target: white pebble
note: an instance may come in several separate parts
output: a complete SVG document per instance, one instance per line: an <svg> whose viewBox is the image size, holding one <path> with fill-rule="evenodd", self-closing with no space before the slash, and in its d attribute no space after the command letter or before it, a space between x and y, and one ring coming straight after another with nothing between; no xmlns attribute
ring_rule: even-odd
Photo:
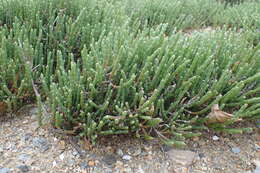
<svg viewBox="0 0 260 173"><path fill-rule="evenodd" d="M53 167L54 167L58 164L57 163L54 159L53 163Z"/></svg>
<svg viewBox="0 0 260 173"><path fill-rule="evenodd" d="M132 157L129 155L125 155L121 158L124 160L128 160L127 161L131 160Z"/></svg>
<svg viewBox="0 0 260 173"><path fill-rule="evenodd" d="M215 141L219 140L219 137L215 135L216 136L214 136L211 138Z"/></svg>
<svg viewBox="0 0 260 173"><path fill-rule="evenodd" d="M62 153L59 157L63 162L64 159L64 154Z"/></svg>

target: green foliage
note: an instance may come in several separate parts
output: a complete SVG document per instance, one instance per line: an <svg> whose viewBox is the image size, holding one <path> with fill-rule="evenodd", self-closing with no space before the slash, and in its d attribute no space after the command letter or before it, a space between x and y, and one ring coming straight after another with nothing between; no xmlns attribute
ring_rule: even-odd
<svg viewBox="0 0 260 173"><path fill-rule="evenodd" d="M255 29L259 28L259 14L260 7L254 2L248 2L233 6L226 6L218 2L209 0L205 1L200 0L184 1L155 0L151 1L105 0L100 1L92 0L50 0L46 1L34 0L8 0L0 2L0 102L8 103L11 109L17 108L28 102L36 101L43 112L42 100L46 101L50 109L55 127L73 131L80 136L86 136L94 142L99 135L125 134L134 133L138 137L150 139L154 131L166 144L179 146L183 145L186 138L201 135L198 131L209 128L204 125L206 115L210 112L212 105L219 104L221 109L228 112L232 111L236 118L259 118L260 78L259 53L260 55L259 32ZM210 127L216 130L232 133L240 133L249 129L231 129L227 126L235 122L233 120L223 124L215 124ZM181 31L207 26L221 26L210 33L197 32L187 35ZM34 94L35 89L39 90L40 95Z"/></svg>
<svg viewBox="0 0 260 173"><path fill-rule="evenodd" d="M222 27L224 26L240 28L255 29L260 27L259 23L260 19L259 2L257 1L247 1L238 5L232 6L232 3L221 3L215 0L191 0L187 1L173 0L165 0L161 1L157 0L127 0L125 4L126 12L130 16L133 23L137 20L142 22L142 27L151 27L159 25L162 23L167 23L168 27L166 31L167 34L170 34L177 29L178 30L187 30L204 27L210 26L215 27Z"/></svg>

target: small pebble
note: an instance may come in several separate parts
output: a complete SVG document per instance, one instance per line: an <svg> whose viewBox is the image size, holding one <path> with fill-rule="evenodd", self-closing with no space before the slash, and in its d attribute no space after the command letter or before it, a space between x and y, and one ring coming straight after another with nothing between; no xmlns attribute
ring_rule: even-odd
<svg viewBox="0 0 260 173"><path fill-rule="evenodd" d="M26 165L21 165L16 167L22 172L28 172L29 171L29 167Z"/></svg>
<svg viewBox="0 0 260 173"><path fill-rule="evenodd" d="M59 157L61 161L62 160L63 161L65 156L64 156L63 152Z"/></svg>
<svg viewBox="0 0 260 173"><path fill-rule="evenodd" d="M14 143L8 143L6 147L4 148L7 150L12 150L16 149L16 144Z"/></svg>
<svg viewBox="0 0 260 173"><path fill-rule="evenodd" d="M92 167L95 166L95 162L93 160L89 160L91 161L88 161L88 166Z"/></svg>
<svg viewBox="0 0 260 173"><path fill-rule="evenodd" d="M116 151L117 155L122 156L124 155L123 151L120 149L119 149Z"/></svg>
<svg viewBox="0 0 260 173"><path fill-rule="evenodd" d="M38 148L43 151L43 152L48 150L49 148L49 146L46 139L45 138L37 137L33 139L32 142L33 146L37 147Z"/></svg>
<svg viewBox="0 0 260 173"><path fill-rule="evenodd" d="M75 160L69 159L68 159L67 163L69 166L73 166L75 164Z"/></svg>
<svg viewBox="0 0 260 173"><path fill-rule="evenodd" d="M256 167L260 167L260 160L254 160L254 162L256 166Z"/></svg>
<svg viewBox="0 0 260 173"><path fill-rule="evenodd" d="M22 138L22 140L27 141L30 139L31 135L32 134L29 133L25 134Z"/></svg>
<svg viewBox="0 0 260 173"><path fill-rule="evenodd" d="M219 140L219 137L215 135L211 138L215 141Z"/></svg>
<svg viewBox="0 0 260 173"><path fill-rule="evenodd" d="M144 146L144 150L147 151L148 151L152 150L152 146ZM162 145L162 147L163 147L163 146Z"/></svg>
<svg viewBox="0 0 260 173"><path fill-rule="evenodd" d="M82 162L81 164L80 162L80 167L83 169L87 169L89 167L87 163L86 162Z"/></svg>
<svg viewBox="0 0 260 173"><path fill-rule="evenodd" d="M117 160L115 156L111 154L109 154L105 155L102 159L102 161L106 163L108 165L114 165L112 164L116 163Z"/></svg>
<svg viewBox="0 0 260 173"><path fill-rule="evenodd" d="M141 154L142 151L140 147L136 146L134 147L129 147L127 151L128 154L133 156L137 156Z"/></svg>
<svg viewBox="0 0 260 173"><path fill-rule="evenodd" d="M253 173L260 173L260 167L257 166Z"/></svg>
<svg viewBox="0 0 260 173"><path fill-rule="evenodd" d="M46 144L47 142L47 140L43 138L39 137L37 137L32 140L34 146L38 147L42 147L41 146Z"/></svg>
<svg viewBox="0 0 260 173"><path fill-rule="evenodd" d="M27 154L22 154L18 156L18 158L19 160L24 162L30 159L31 156Z"/></svg>
<svg viewBox="0 0 260 173"><path fill-rule="evenodd" d="M128 167L129 168L124 168L123 171L125 173L132 173L132 169Z"/></svg>
<svg viewBox="0 0 260 173"><path fill-rule="evenodd" d="M78 152L77 151L73 151L72 155L73 153L73 156L77 156L78 154Z"/></svg>
<svg viewBox="0 0 260 173"><path fill-rule="evenodd" d="M255 148L256 150L260 150L260 145L257 143L255 143Z"/></svg>
<svg viewBox="0 0 260 173"><path fill-rule="evenodd" d="M204 158L205 156L205 154L204 153L200 153L198 154L200 158Z"/></svg>
<svg viewBox="0 0 260 173"><path fill-rule="evenodd" d="M173 149L167 152L168 158L173 162L171 163L176 165L179 164L184 166L187 167L191 166L194 163L195 159L195 158L197 154L194 152L187 150Z"/></svg>
<svg viewBox="0 0 260 173"><path fill-rule="evenodd" d="M54 168L57 164L58 163L54 160L52 164L53 164L53 166Z"/></svg>
<svg viewBox="0 0 260 173"><path fill-rule="evenodd" d="M127 161L131 160L132 157L129 155L124 155L122 158L122 159Z"/></svg>
<svg viewBox="0 0 260 173"><path fill-rule="evenodd" d="M196 136L191 139L194 141L198 141L200 138L197 136Z"/></svg>
<svg viewBox="0 0 260 173"><path fill-rule="evenodd" d="M107 151L111 153L112 152L114 152L114 150L111 146L107 146L106 149Z"/></svg>
<svg viewBox="0 0 260 173"><path fill-rule="evenodd" d="M134 151L132 154L133 156L137 156L141 154L142 152L141 148L138 148L135 150Z"/></svg>
<svg viewBox="0 0 260 173"><path fill-rule="evenodd" d="M58 142L59 146L59 147L61 150L65 150L66 146L66 145L65 141L62 140ZM57 140L56 141L59 139L55 138L53 138Z"/></svg>
<svg viewBox="0 0 260 173"><path fill-rule="evenodd" d="M116 162L116 167L119 168L117 167L121 167L125 164L123 162L119 161Z"/></svg>
<svg viewBox="0 0 260 173"><path fill-rule="evenodd" d="M12 171L8 168L0 168L0 173L10 173Z"/></svg>
<svg viewBox="0 0 260 173"><path fill-rule="evenodd" d="M137 171L139 173L145 173L143 169L142 169L140 165Z"/></svg>
<svg viewBox="0 0 260 173"><path fill-rule="evenodd" d="M232 152L236 154L240 153L240 151L241 151L239 147L234 147L230 150L232 150Z"/></svg>

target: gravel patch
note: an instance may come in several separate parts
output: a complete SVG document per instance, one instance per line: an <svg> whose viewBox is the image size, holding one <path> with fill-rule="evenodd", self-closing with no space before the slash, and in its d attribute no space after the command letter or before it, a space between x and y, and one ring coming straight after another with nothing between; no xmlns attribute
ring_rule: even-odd
<svg viewBox="0 0 260 173"><path fill-rule="evenodd" d="M156 140L148 142L124 136L112 136L108 138L100 139L100 142L94 147L90 145L88 141L84 140L73 140L74 142L69 141L66 137L58 136L50 131L50 127L38 128L37 121L35 114L38 110L34 107L27 112L15 117L0 122L0 173L14 173L26 172L33 173L37 172L60 173L64 172L79 173L174 173L234 173L259 173L260 167L259 161L260 159L260 138L259 131L255 124L247 124L255 127L254 132L249 134L237 135L214 134L206 133L201 137L197 137L188 141L188 147L182 149L178 149L163 145ZM217 140L213 140L213 136L218 136Z"/></svg>

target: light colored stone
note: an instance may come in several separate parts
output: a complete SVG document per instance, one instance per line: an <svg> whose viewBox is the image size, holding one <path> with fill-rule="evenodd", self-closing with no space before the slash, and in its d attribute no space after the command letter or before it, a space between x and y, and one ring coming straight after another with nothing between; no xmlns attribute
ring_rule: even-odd
<svg viewBox="0 0 260 173"><path fill-rule="evenodd" d="M133 156L137 156L141 154L142 151L141 148L137 148L132 154Z"/></svg>
<svg viewBox="0 0 260 173"><path fill-rule="evenodd" d="M255 144L255 148L256 150L260 150L260 142L256 142Z"/></svg>
<svg viewBox="0 0 260 173"><path fill-rule="evenodd" d="M0 153L4 152L3 146L2 148L0 145Z"/></svg>
<svg viewBox="0 0 260 173"><path fill-rule="evenodd" d="M145 173L141 166L139 166L137 172L138 173Z"/></svg>
<svg viewBox="0 0 260 173"><path fill-rule="evenodd" d="M254 160L255 165L259 167L260 167L260 160Z"/></svg>
<svg viewBox="0 0 260 173"><path fill-rule="evenodd" d="M127 161L131 160L132 157L129 155L124 155L122 158L122 159Z"/></svg>
<svg viewBox="0 0 260 173"><path fill-rule="evenodd" d="M124 163L120 161L117 161L116 163L116 167L123 167Z"/></svg>
<svg viewBox="0 0 260 173"><path fill-rule="evenodd" d="M57 162L54 160L52 164L54 168L55 167L57 166Z"/></svg>
<svg viewBox="0 0 260 173"><path fill-rule="evenodd" d="M73 156L77 156L78 154L78 152L76 151L74 151L72 152Z"/></svg>
<svg viewBox="0 0 260 173"><path fill-rule="evenodd" d="M192 140L196 142L197 140L198 142L200 138L197 136L193 137Z"/></svg>
<svg viewBox="0 0 260 173"><path fill-rule="evenodd" d="M219 140L219 137L215 135L211 138L215 141Z"/></svg>
<svg viewBox="0 0 260 173"><path fill-rule="evenodd" d="M22 172L29 172L29 167L26 165L20 165L16 167Z"/></svg>
<svg viewBox="0 0 260 173"><path fill-rule="evenodd" d="M260 167L257 166L253 173L260 173Z"/></svg>
<svg viewBox="0 0 260 173"><path fill-rule="evenodd" d="M123 171L123 173L132 173L132 169L128 167L129 168L124 168Z"/></svg>
<svg viewBox="0 0 260 173"><path fill-rule="evenodd" d="M59 159L63 161L65 156L64 156L63 152L62 154L60 154L59 158L61 158Z"/></svg>
<svg viewBox="0 0 260 173"><path fill-rule="evenodd" d="M240 151L241 151L239 147L234 147L230 150L232 150L232 152L236 154L240 153Z"/></svg>
<svg viewBox="0 0 260 173"><path fill-rule="evenodd" d="M124 155L123 151L120 149L119 149L116 151L117 155L122 156Z"/></svg>
<svg viewBox="0 0 260 173"><path fill-rule="evenodd" d="M27 161L27 160L31 159L31 156L27 154L22 154L18 156L18 159L23 162Z"/></svg>
<svg viewBox="0 0 260 173"><path fill-rule="evenodd" d="M191 151L185 150L179 150L173 149L167 152L167 153L169 157L169 159L171 159L173 165L179 165L184 167L188 167L192 165L195 161L196 153Z"/></svg>
<svg viewBox="0 0 260 173"><path fill-rule="evenodd" d="M8 168L0 168L0 173L10 173L12 171Z"/></svg>
<svg viewBox="0 0 260 173"><path fill-rule="evenodd" d="M142 151L140 147L136 146L134 147L130 147L127 152L128 154L132 156L136 156L140 155Z"/></svg>

